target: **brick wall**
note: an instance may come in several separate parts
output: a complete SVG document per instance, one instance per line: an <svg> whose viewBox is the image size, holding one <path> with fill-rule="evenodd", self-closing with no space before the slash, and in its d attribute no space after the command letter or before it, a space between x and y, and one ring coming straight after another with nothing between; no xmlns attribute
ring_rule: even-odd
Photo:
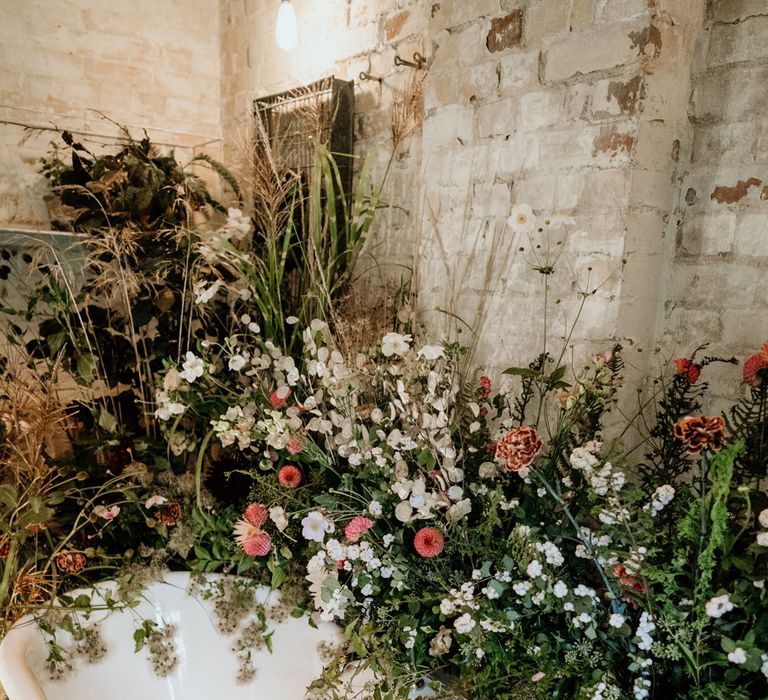
<svg viewBox="0 0 768 700"><path fill-rule="evenodd" d="M99 136L80 135L89 147L99 149L103 143L114 143L115 127L100 117L98 112L133 128L137 135L144 126L154 141L176 145L180 160L190 158L194 146L220 138L218 11L215 0L137 0L127 3L80 0L74 3L57 0L4 0L0 25L0 224L46 226L47 213L42 197L45 184L36 173L37 161L46 151L49 141L58 140L57 133L24 131L23 124L75 129ZM220 141L214 141L212 154L220 154Z"/></svg>
<svg viewBox="0 0 768 700"><path fill-rule="evenodd" d="M531 272L534 250L503 225L513 206L527 202L538 213L573 218L572 234L552 284L552 299L562 298L549 318L548 333L552 347L578 313L578 290L592 291L572 341L576 360L618 338L627 346L629 363L640 373L709 339L716 354L750 353L768 336L768 301L761 282L768 252L762 222L768 202L766 88L768 72L768 11L763 0L295 0L299 20L300 46L288 55L278 50L272 37L278 0L141 1L128 7L85 0L69 13L56 2L11 1L14 8L0 30L2 118L43 122L52 113L68 114L97 131L106 126L85 110L98 107L120 121L164 128L165 140L191 146L222 135L224 159L234 167L249 133L252 99L309 83L326 75L355 80L357 153L372 155L375 172L381 176L390 161L392 104L406 96L414 77L424 77L422 128L402 143L392 163L384 198L394 206L382 211L369 248L387 274L398 277L405 265L417 273L421 318L436 337L452 318L433 309L448 309L472 322L480 309L488 313L478 357L490 364L525 361L542 347L541 275ZM20 145L21 132L4 125L0 140L0 219L26 220L38 200L32 166L50 136ZM394 66L395 55L409 59L416 50L429 59L426 71ZM359 81L361 70L383 79Z"/></svg>
<svg viewBox="0 0 768 700"><path fill-rule="evenodd" d="M765 283L768 258L768 45L768 4L759 0L729 0L712 4L704 23L694 64L685 165L681 173L680 196L674 215L674 242L664 296L664 309L660 317L661 339L665 348L677 346L692 349L704 340L712 343L706 352L726 357L734 354L742 358L756 352L768 336L768 290ZM726 366L714 371L724 382L737 382L738 368Z"/></svg>

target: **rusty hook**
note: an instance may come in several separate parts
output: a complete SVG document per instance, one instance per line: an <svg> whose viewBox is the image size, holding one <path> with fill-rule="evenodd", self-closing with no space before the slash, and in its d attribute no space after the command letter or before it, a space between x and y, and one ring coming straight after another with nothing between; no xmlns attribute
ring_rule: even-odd
<svg viewBox="0 0 768 700"><path fill-rule="evenodd" d="M395 55L394 62L395 66L408 66L417 69L417 70L422 68L426 62L426 58L416 51L413 55L413 61L406 60L401 58L397 55Z"/></svg>
<svg viewBox="0 0 768 700"><path fill-rule="evenodd" d="M365 71L361 71L359 74L359 81L376 81L380 83L383 81L383 78L372 75Z"/></svg>

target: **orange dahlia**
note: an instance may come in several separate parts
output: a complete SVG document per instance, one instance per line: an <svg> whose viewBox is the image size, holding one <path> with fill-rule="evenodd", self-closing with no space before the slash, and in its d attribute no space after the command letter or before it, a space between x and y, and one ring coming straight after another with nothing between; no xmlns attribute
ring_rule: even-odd
<svg viewBox="0 0 768 700"><path fill-rule="evenodd" d="M725 437L724 420L720 417L711 417L700 416L698 417L686 417L677 422L673 427L674 436L685 444L689 454L698 454L707 449L718 451L722 448Z"/></svg>
<svg viewBox="0 0 768 700"><path fill-rule="evenodd" d="M528 425L508 431L497 444L495 454L497 459L504 462L507 470L516 472L530 466L542 447L542 442L535 428Z"/></svg>

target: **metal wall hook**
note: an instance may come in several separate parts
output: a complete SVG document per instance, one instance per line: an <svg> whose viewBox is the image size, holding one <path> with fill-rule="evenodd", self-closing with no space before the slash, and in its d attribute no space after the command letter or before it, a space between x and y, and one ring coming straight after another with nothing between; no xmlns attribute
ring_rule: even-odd
<svg viewBox="0 0 768 700"><path fill-rule="evenodd" d="M380 83L383 81L383 78L372 75L365 71L361 71L359 74L359 81L376 81Z"/></svg>
<svg viewBox="0 0 768 700"><path fill-rule="evenodd" d="M426 58L416 51L413 55L413 61L406 60L401 58L397 55L395 55L394 62L395 66L408 66L417 69L421 69L426 63Z"/></svg>

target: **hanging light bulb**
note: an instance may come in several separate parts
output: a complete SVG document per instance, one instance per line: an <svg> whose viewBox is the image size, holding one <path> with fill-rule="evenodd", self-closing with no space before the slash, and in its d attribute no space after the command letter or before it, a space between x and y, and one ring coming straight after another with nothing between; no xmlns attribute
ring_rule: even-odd
<svg viewBox="0 0 768 700"><path fill-rule="evenodd" d="M295 10L290 0L281 0L277 16L275 34L276 43L280 49L287 52L293 50L298 45L298 37L297 22Z"/></svg>

